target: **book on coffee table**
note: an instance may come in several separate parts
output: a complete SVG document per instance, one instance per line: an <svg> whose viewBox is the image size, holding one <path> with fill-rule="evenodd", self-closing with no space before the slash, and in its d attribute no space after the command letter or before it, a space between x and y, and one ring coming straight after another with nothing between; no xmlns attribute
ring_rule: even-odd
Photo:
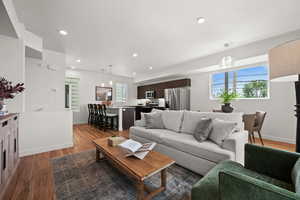
<svg viewBox="0 0 300 200"><path fill-rule="evenodd" d="M117 145L122 149L122 150L126 152L125 157L134 156L140 159L144 159L145 156L155 147L156 143L154 142L150 143L146 143L142 144L134 140L130 139L127 140Z"/></svg>

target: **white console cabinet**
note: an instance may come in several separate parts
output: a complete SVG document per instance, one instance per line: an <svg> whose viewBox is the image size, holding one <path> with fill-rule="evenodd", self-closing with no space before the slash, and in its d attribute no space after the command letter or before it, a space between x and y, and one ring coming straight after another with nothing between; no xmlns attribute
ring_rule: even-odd
<svg viewBox="0 0 300 200"><path fill-rule="evenodd" d="M2 199L2 197L7 187L15 172L19 162L19 150L18 131L19 133L18 127L19 115L17 114L11 114L4 116L0 116L0 172L0 199Z"/></svg>

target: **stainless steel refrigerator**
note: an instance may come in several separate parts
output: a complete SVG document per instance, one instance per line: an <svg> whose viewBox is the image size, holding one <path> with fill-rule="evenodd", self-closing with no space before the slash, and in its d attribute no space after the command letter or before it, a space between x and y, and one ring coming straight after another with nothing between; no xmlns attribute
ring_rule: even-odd
<svg viewBox="0 0 300 200"><path fill-rule="evenodd" d="M182 88L177 88L165 89L165 92L164 90L165 95L166 107L167 107L171 110L190 110L190 87L184 87Z"/></svg>

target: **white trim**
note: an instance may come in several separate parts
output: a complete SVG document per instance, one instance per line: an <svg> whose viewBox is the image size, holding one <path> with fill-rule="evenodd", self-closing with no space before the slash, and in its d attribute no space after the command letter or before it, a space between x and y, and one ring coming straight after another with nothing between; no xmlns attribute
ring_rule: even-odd
<svg viewBox="0 0 300 200"><path fill-rule="evenodd" d="M21 150L20 153L20 157L29 156L27 155L32 155L40 153L47 152L55 150L62 149L66 148L73 147L73 143L65 143L67 144L51 145L53 146L41 147L36 148Z"/></svg>
<svg viewBox="0 0 300 200"><path fill-rule="evenodd" d="M283 142L291 144L296 144L296 139L285 138L273 136L271 135L264 135L266 134L262 135L263 140L264 139L268 139L269 140Z"/></svg>

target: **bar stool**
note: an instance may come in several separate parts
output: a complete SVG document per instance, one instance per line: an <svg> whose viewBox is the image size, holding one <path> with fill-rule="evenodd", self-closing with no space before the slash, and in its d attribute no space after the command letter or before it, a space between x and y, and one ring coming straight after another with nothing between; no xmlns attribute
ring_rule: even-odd
<svg viewBox="0 0 300 200"><path fill-rule="evenodd" d="M89 124L93 123L91 122L92 120L91 121L92 116L92 112L91 109L92 111L91 104L88 104L88 114L89 112L88 117L88 124Z"/></svg>
<svg viewBox="0 0 300 200"><path fill-rule="evenodd" d="M114 128L114 120L116 124L115 129L118 130L118 114L108 113L107 112L106 106L104 103L102 106L103 122L103 127L105 132L106 130L106 128L110 128L112 131Z"/></svg>

